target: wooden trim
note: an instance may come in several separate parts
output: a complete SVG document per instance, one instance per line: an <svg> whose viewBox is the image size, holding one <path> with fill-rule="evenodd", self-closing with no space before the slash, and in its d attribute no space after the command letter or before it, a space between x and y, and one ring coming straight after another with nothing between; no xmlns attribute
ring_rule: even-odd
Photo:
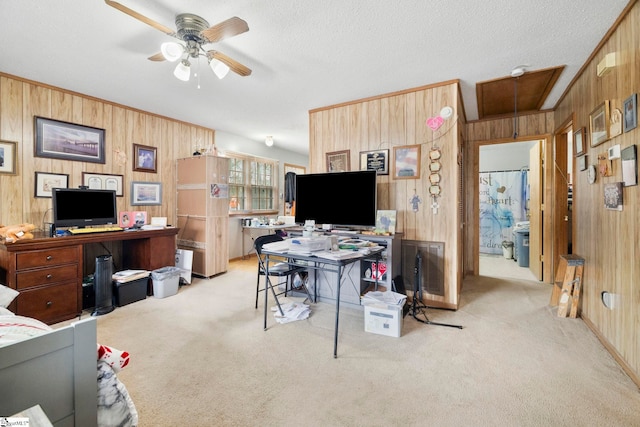
<svg viewBox="0 0 640 427"><path fill-rule="evenodd" d="M199 128L204 130L213 132L213 139L215 142L215 130L213 129L187 122L170 117L135 108L133 107L84 94L40 82L1 72L0 73L0 77L4 77L43 88L57 91L71 95L80 97L84 99L98 102L149 116L151 116L190 126L190 127Z"/></svg>
<svg viewBox="0 0 640 427"><path fill-rule="evenodd" d="M336 108L382 99L406 94L450 85L456 83L459 87L459 80L457 79L447 81L404 90L374 96L346 102L327 106L309 110L309 114L311 114Z"/></svg>
<svg viewBox="0 0 640 427"><path fill-rule="evenodd" d="M514 115L512 113L506 114L496 115L485 117L481 119L472 120L467 122L467 124L471 124L476 123L496 120L508 118L513 118ZM555 111L552 109L546 109L544 110L534 110L522 112L518 112L518 117L530 115L544 114L548 113L552 113ZM513 140L513 138L510 139Z"/></svg>
<svg viewBox="0 0 640 427"><path fill-rule="evenodd" d="M585 324L598 339L605 348L608 351L618 364L637 386L640 387L640 376L636 375L636 374L631 367L612 345L606 339L600 332L596 327L587 317L581 316L581 318Z"/></svg>
<svg viewBox="0 0 640 427"><path fill-rule="evenodd" d="M608 41L637 2L639 0L630 0L625 8L592 52L585 62L572 79L554 106L553 111L557 110L576 82L583 74L587 68Z"/></svg>

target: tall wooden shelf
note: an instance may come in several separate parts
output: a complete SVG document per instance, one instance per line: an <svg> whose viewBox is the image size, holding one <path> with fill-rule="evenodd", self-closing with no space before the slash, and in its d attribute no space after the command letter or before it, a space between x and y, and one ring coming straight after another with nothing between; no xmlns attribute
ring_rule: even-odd
<svg viewBox="0 0 640 427"><path fill-rule="evenodd" d="M228 181L229 159L221 157L204 155L177 159L177 225L180 229L177 242L178 248L192 250L194 254L193 259L192 272L198 276L209 277L228 271Z"/></svg>

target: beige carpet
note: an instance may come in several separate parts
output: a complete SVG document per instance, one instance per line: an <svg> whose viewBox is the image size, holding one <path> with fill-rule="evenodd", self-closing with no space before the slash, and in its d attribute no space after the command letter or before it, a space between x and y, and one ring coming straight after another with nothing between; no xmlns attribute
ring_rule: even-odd
<svg viewBox="0 0 640 427"><path fill-rule="evenodd" d="M162 299L151 298L125 306L98 318L98 341L132 353L130 365L119 374L137 405L142 426L393 426L544 426L548 425L585 426L640 426L640 392L580 319L557 318L547 306L551 288L538 282L473 276L465 281L460 311L426 310L430 320L464 325L462 330L422 324L407 316L400 339L363 332L363 312L355 309L342 309L337 360L332 357L334 306L322 303L313 306L310 319L282 325L269 318L269 330L262 331L262 309L254 310L255 271L233 263L230 271L211 280L196 280L173 296Z"/></svg>

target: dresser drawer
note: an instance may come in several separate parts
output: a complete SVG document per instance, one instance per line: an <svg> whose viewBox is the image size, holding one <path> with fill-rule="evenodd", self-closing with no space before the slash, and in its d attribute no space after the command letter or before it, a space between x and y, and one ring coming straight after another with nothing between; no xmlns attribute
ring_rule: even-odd
<svg viewBox="0 0 640 427"><path fill-rule="evenodd" d="M73 280L78 278L78 264L70 264L61 266L45 268L16 273L16 282L18 290L32 287L45 285L64 281Z"/></svg>
<svg viewBox="0 0 640 427"><path fill-rule="evenodd" d="M77 284L75 280L70 282L61 284L32 289L21 291L17 298L17 314L32 317L46 323L52 323L75 317L78 313Z"/></svg>
<svg viewBox="0 0 640 427"><path fill-rule="evenodd" d="M44 267L50 265L58 265L68 263L76 263L80 256L80 246L73 246L73 247L39 250L21 253L16 254L16 269L21 270L38 267Z"/></svg>

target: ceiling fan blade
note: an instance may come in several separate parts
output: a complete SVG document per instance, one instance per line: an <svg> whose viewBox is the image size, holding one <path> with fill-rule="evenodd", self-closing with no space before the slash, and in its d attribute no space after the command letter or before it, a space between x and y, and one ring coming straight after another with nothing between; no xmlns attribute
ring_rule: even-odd
<svg viewBox="0 0 640 427"><path fill-rule="evenodd" d="M158 62L165 61L165 59L164 55L160 52L161 53L158 53L149 57L148 60Z"/></svg>
<svg viewBox="0 0 640 427"><path fill-rule="evenodd" d="M200 35L212 43L220 41L226 38L234 36L245 32L249 30L247 22L237 17L232 17L209 28L202 31Z"/></svg>
<svg viewBox="0 0 640 427"><path fill-rule="evenodd" d="M166 34L175 37L175 32L174 30L159 23L115 1L111 0L105 0L106 4L136 19Z"/></svg>
<svg viewBox="0 0 640 427"><path fill-rule="evenodd" d="M209 59L216 59L222 62L228 66L234 72L241 76L249 76L252 72L252 70L236 61L224 54L218 51L212 50L206 52Z"/></svg>

